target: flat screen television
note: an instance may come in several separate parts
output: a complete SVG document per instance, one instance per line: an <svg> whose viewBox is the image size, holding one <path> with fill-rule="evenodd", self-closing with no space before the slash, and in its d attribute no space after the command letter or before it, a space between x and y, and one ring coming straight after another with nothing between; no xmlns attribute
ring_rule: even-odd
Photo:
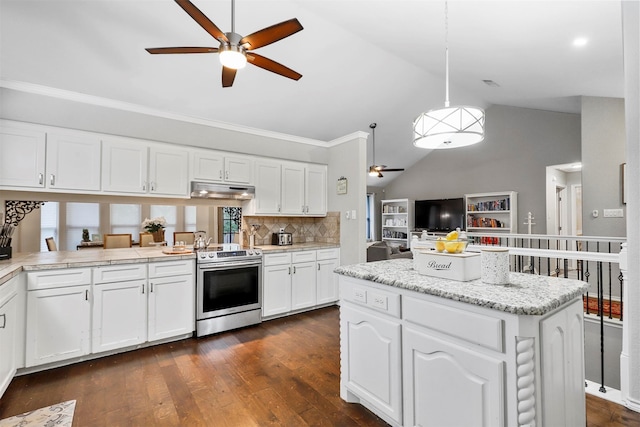
<svg viewBox="0 0 640 427"><path fill-rule="evenodd" d="M462 230L465 230L465 207L463 198L455 198L451 199L415 200L415 220L414 225L416 229L432 232L448 232L454 230L458 227Z"/></svg>

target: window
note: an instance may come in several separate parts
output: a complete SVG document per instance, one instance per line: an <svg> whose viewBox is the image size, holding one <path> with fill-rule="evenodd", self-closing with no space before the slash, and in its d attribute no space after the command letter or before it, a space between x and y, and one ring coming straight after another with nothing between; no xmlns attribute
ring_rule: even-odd
<svg viewBox="0 0 640 427"><path fill-rule="evenodd" d="M141 223L141 205L137 204L110 204L110 219L111 233L118 234L132 234L132 240L137 241L139 238L139 234L142 230Z"/></svg>
<svg viewBox="0 0 640 427"><path fill-rule="evenodd" d="M197 231L196 220L196 206L184 206L184 231Z"/></svg>
<svg viewBox="0 0 640 427"><path fill-rule="evenodd" d="M366 237L367 241L371 241L375 240L375 224L374 217L375 211L374 207L375 199L375 193L368 193L366 201Z"/></svg>
<svg viewBox="0 0 640 427"><path fill-rule="evenodd" d="M58 245L60 244L58 230L59 208L59 202L45 202L41 207L41 236L40 238L41 242L40 251L48 251L45 239L52 236Z"/></svg>
<svg viewBox="0 0 640 427"><path fill-rule="evenodd" d="M82 235L83 229L88 229L89 235L94 234L99 234L99 228L100 220L98 203L66 203L66 235L65 244L62 250L75 250L77 245L82 241Z"/></svg>
<svg viewBox="0 0 640 427"><path fill-rule="evenodd" d="M150 214L151 218L164 217L166 221L165 232L165 240L169 246L173 245L173 234L176 230L177 216L177 206L161 205L150 205Z"/></svg>
<svg viewBox="0 0 640 427"><path fill-rule="evenodd" d="M242 214L242 208L238 207L222 207L223 219L222 217L223 225L222 230L223 238L223 243L230 243L237 242L236 238L240 231L241 220Z"/></svg>

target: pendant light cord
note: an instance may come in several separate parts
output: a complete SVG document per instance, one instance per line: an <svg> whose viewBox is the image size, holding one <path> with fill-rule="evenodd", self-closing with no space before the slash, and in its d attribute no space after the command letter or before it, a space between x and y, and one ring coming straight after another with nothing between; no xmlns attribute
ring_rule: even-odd
<svg viewBox="0 0 640 427"><path fill-rule="evenodd" d="M449 66L448 43L448 3L449 2L445 1L445 108L448 108L450 104L449 101Z"/></svg>

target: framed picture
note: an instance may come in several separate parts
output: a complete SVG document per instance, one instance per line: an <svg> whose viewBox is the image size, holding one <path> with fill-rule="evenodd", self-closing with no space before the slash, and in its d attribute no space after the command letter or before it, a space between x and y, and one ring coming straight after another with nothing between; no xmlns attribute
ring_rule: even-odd
<svg viewBox="0 0 640 427"><path fill-rule="evenodd" d="M340 177L337 181L337 193L338 195L343 194L347 194L347 178L343 177Z"/></svg>
<svg viewBox="0 0 640 427"><path fill-rule="evenodd" d="M91 241L94 242L101 241L102 239L100 234L92 234L91 237Z"/></svg>
<svg viewBox="0 0 640 427"><path fill-rule="evenodd" d="M622 203L626 205L626 163L622 163L621 166L621 193Z"/></svg>

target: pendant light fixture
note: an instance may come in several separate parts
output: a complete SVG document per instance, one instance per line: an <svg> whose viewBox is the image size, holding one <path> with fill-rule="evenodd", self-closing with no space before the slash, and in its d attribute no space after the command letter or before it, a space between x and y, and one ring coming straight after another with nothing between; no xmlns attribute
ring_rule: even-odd
<svg viewBox="0 0 640 427"><path fill-rule="evenodd" d="M413 126L414 132L414 146L427 149L445 149L462 147L481 142L484 138L485 113L481 108L466 106L450 106L449 99L449 68L448 45L448 5L445 1L445 101L444 108L436 109L423 113L415 119Z"/></svg>

